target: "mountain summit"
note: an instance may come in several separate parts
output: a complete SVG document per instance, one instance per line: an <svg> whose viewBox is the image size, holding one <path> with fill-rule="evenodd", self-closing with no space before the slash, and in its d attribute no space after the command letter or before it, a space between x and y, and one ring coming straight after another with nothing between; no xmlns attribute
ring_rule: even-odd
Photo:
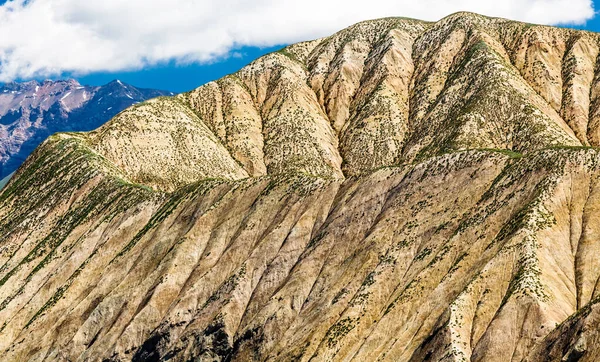
<svg viewBox="0 0 600 362"><path fill-rule="evenodd" d="M116 80L104 86L83 86L73 79L67 80L17 83L13 82L0 86L0 180L15 171L38 145L53 133L71 131L87 131L95 129L129 106L158 96L173 95L173 93L149 89L140 89Z"/></svg>
<svg viewBox="0 0 600 362"><path fill-rule="evenodd" d="M160 97L130 107L93 132L56 134L45 141L16 173L0 196L0 359L7 361L292 361L600 361L600 153L600 75L598 34L458 13L434 23L398 18L365 21L322 39L295 44L258 59L236 73L177 97Z"/></svg>

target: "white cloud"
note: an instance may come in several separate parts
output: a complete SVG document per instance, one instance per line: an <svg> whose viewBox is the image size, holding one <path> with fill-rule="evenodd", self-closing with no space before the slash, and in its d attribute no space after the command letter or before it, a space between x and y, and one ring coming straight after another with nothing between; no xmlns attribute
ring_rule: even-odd
<svg viewBox="0 0 600 362"><path fill-rule="evenodd" d="M171 60L182 62L206 62L227 54L233 48L241 46L264 46L296 42L328 35L358 21L387 16L404 16L427 20L437 20L453 12L464 10L541 24L582 23L594 16L592 0L320 0L218 0L105 0L101 1L75 0L11 0L0 7L0 81L59 75L66 72L83 74L96 71L114 71L137 68Z"/></svg>

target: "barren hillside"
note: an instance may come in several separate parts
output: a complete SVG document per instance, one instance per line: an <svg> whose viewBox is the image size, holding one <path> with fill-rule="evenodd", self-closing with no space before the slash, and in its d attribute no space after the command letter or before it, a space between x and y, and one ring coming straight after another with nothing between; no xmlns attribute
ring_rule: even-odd
<svg viewBox="0 0 600 362"><path fill-rule="evenodd" d="M361 22L329 37L293 45L258 59L234 74L175 97L163 97L135 105L93 132L56 134L40 146L0 194L0 359L7 361L311 361L600 361L600 148L600 35L592 33L527 24L459 12L432 24L398 17Z"/></svg>

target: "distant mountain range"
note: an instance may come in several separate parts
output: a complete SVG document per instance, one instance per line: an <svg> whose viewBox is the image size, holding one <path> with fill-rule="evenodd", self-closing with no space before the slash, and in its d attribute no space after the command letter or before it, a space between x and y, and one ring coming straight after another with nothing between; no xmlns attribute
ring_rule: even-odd
<svg viewBox="0 0 600 362"><path fill-rule="evenodd" d="M0 179L4 178L16 170L33 150L50 135L57 132L74 131L87 131L95 129L129 106L151 98L175 94L171 92L151 89L143 89L115 80L103 86L85 86L72 79L53 81L31 81L22 83L12 82L0 86Z"/></svg>

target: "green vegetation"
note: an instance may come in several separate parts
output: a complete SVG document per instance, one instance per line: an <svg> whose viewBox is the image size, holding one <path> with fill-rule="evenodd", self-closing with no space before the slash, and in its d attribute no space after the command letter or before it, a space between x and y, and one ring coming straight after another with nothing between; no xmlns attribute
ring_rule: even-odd
<svg viewBox="0 0 600 362"><path fill-rule="evenodd" d="M348 334L351 330L355 328L356 324L356 320L349 317L340 320L330 327L325 336L329 348L335 347L341 338Z"/></svg>

